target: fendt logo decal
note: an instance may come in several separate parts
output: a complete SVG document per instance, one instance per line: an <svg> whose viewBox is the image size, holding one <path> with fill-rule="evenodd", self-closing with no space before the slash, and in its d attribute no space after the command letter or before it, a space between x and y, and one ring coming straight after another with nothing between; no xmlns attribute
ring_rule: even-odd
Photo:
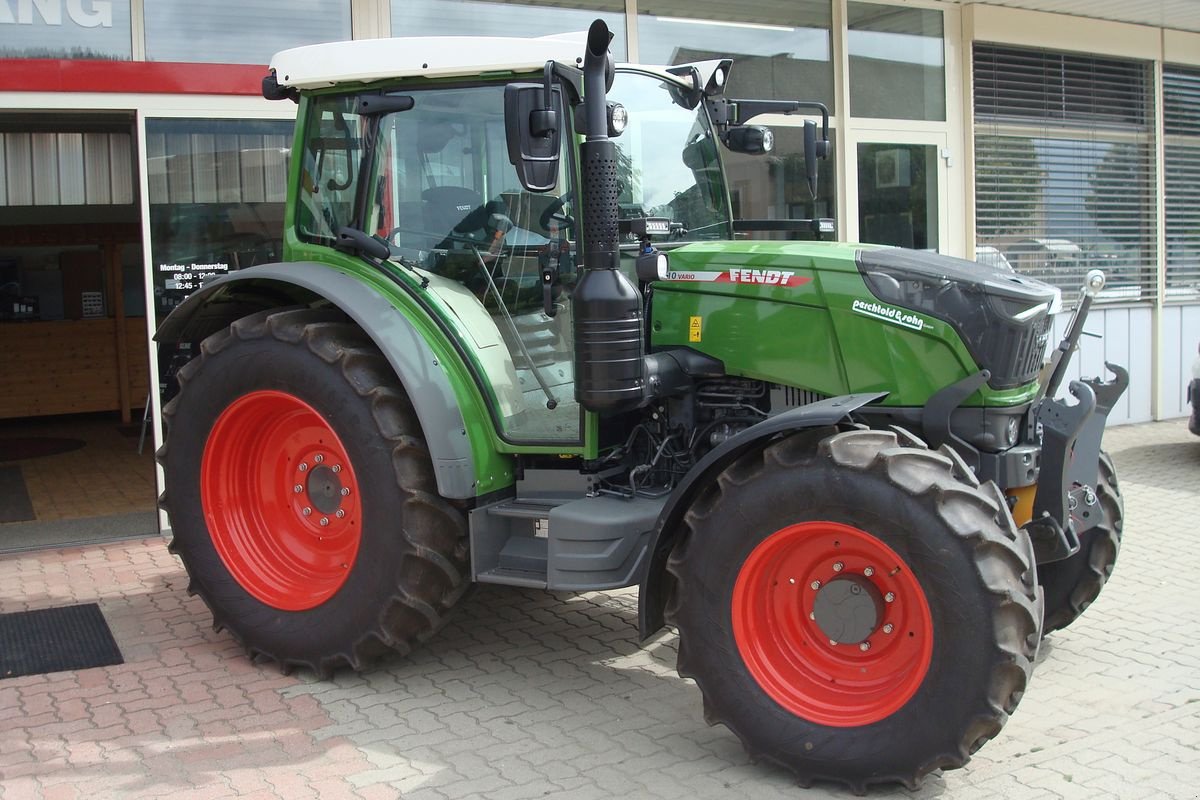
<svg viewBox="0 0 1200 800"><path fill-rule="evenodd" d="M868 302L860 300L854 300L852 306L854 312L903 326L921 332L927 323L924 319L917 315L900 309L873 302Z"/></svg>
<svg viewBox="0 0 1200 800"><path fill-rule="evenodd" d="M800 286L811 282L812 278L798 275L794 272L781 270L732 269L725 271L672 271L668 273L668 279L674 281L684 281L751 284L782 286Z"/></svg>

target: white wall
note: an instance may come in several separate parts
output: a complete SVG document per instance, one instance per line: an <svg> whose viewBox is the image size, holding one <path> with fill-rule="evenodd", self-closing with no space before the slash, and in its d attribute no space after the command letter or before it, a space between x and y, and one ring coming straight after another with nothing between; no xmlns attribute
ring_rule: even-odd
<svg viewBox="0 0 1200 800"><path fill-rule="evenodd" d="M1200 304L1165 306L1162 311L1161 351L1162 377L1161 381L1160 414L1162 418L1168 418L1189 415L1191 410L1185 399L1187 387L1191 379L1191 365L1197 355L1197 348L1200 343Z"/></svg>
<svg viewBox="0 0 1200 800"><path fill-rule="evenodd" d="M1152 352L1151 347L1153 318L1151 306L1140 305L1119 307L1093 307L1084 329L1086 334L1098 334L1100 338L1086 335L1081 338L1079 352L1073 357L1059 395L1065 395L1069 380L1102 376L1106 381L1112 377L1104 367L1105 360L1125 367L1131 376L1129 387L1109 416L1110 425L1152 420ZM1071 315L1063 312L1055 317L1049 348L1055 348L1064 334Z"/></svg>

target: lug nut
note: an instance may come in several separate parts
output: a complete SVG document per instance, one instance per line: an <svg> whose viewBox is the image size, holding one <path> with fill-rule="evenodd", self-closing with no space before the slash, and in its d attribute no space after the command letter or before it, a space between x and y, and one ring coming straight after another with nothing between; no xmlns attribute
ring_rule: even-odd
<svg viewBox="0 0 1200 800"><path fill-rule="evenodd" d="M868 566L864 569L863 574L867 577L871 577L875 572L873 568Z"/></svg>
<svg viewBox="0 0 1200 800"><path fill-rule="evenodd" d="M821 584L819 580L813 580L810 585L811 589L816 590L820 588Z"/></svg>
<svg viewBox="0 0 1200 800"><path fill-rule="evenodd" d="M307 517L311 515L312 514L312 510L310 507L306 507L302 509L302 514Z"/></svg>
<svg viewBox="0 0 1200 800"><path fill-rule="evenodd" d="M340 495L344 497L349 495L351 490L347 487L345 487L340 490Z"/></svg>
<svg viewBox="0 0 1200 800"><path fill-rule="evenodd" d="M838 642L836 640L830 639L828 640L831 647L832 646L837 646Z"/></svg>
<svg viewBox="0 0 1200 800"><path fill-rule="evenodd" d="M324 458L322 454L317 454L314 458L314 462L319 464L323 462Z"/></svg>
<svg viewBox="0 0 1200 800"><path fill-rule="evenodd" d="M795 578L788 578L789 584L794 584L796 583Z"/></svg>
<svg viewBox="0 0 1200 800"><path fill-rule="evenodd" d="M883 597L887 603L891 603L895 601L895 596L893 592L889 592Z"/></svg>
<svg viewBox="0 0 1200 800"><path fill-rule="evenodd" d="M343 470L342 469L341 465L335 465L331 468L332 472L336 474L341 472Z"/></svg>
<svg viewBox="0 0 1200 800"><path fill-rule="evenodd" d="M345 511L342 509L338 509L335 514L335 516L339 519L344 518L345 516Z"/></svg>
<svg viewBox="0 0 1200 800"><path fill-rule="evenodd" d="M815 612L809 612L808 617L810 620L815 621Z"/></svg>
<svg viewBox="0 0 1200 800"><path fill-rule="evenodd" d="M328 517L322 517L319 523L322 527L328 526L329 525L329 521Z"/></svg>
<svg viewBox="0 0 1200 800"><path fill-rule="evenodd" d="M844 568L844 564L841 562L835 562L833 565L834 572L841 572Z"/></svg>
<svg viewBox="0 0 1200 800"><path fill-rule="evenodd" d="M303 487L301 484L297 484L293 487L293 491L296 493L300 493L303 491Z"/></svg>
<svg viewBox="0 0 1200 800"><path fill-rule="evenodd" d="M871 646L869 642L865 641L859 645L859 650L865 652L869 650Z"/></svg>
<svg viewBox="0 0 1200 800"><path fill-rule="evenodd" d="M306 472L308 468L308 464L306 462L302 462L299 466L298 468L300 472Z"/></svg>
<svg viewBox="0 0 1200 800"><path fill-rule="evenodd" d="M894 630L894 624L888 623L883 626L883 632L886 634L891 634Z"/></svg>

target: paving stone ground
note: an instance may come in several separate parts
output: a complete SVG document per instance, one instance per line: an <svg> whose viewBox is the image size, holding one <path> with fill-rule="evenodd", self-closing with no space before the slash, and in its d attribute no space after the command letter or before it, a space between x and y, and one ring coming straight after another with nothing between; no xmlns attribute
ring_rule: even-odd
<svg viewBox="0 0 1200 800"><path fill-rule="evenodd" d="M0 558L0 612L98 602L127 661L121 666L0 680L0 799L107 798L409 798L413 800L552 798L816 798L852 796L837 787L799 788L783 771L749 763L731 732L705 726L696 687L675 675L676 638L668 633L643 648L636 643L636 595L630 591L569 596L482 586L441 633L413 658L391 660L364 674L339 674L327 683L248 662L227 635L213 633L206 608L186 593L186 575L160 539ZM1099 600L1076 624L1044 642L1030 689L1007 727L963 769L930 776L916 793L898 787L872 789L872 798L1200 798L1200 494L1200 439L1189 435L1182 420L1115 428L1105 440L1116 461L1126 504L1126 538L1115 574Z"/></svg>

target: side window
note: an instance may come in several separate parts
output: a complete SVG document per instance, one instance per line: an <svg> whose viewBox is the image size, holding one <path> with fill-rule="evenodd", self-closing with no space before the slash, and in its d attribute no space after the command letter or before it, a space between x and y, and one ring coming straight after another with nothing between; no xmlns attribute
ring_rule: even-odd
<svg viewBox="0 0 1200 800"><path fill-rule="evenodd" d="M297 202L297 228L301 239L328 244L335 240L338 229L352 222L362 146L362 121L352 110L353 97L341 96L317 99L308 119L309 129L305 138L306 146L302 156L302 173Z"/></svg>

